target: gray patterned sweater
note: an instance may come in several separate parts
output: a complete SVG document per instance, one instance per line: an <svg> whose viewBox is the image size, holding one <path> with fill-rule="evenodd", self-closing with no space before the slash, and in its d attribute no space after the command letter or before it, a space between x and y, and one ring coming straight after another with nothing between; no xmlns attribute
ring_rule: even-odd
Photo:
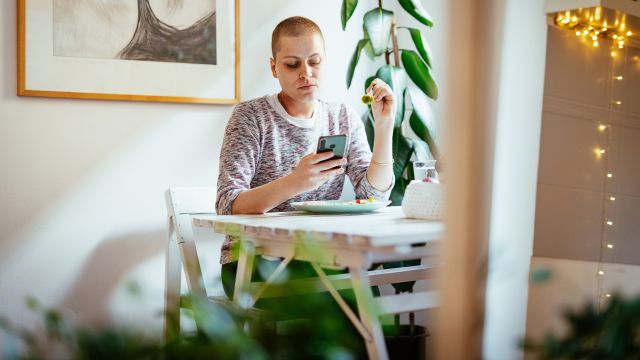
<svg viewBox="0 0 640 360"><path fill-rule="evenodd" d="M232 203L241 192L269 183L290 173L297 165L303 156L315 152L319 135L347 134L349 138L346 151L348 161L344 173L332 178L314 190L302 193L276 206L269 212L292 211L291 202L319 200L336 200L340 198L343 189L346 173L354 187L357 198L362 199L372 196L377 199L388 199L394 183L385 191L376 190L368 181L366 174L372 155L366 137L364 127L356 111L342 104L317 101L313 116L309 119L299 119L289 116L274 94L243 102L236 106L226 128L221 152L216 204L216 212L221 215L231 214ZM237 254L231 250L235 241L228 236L223 244L220 261L222 264L237 261Z"/></svg>

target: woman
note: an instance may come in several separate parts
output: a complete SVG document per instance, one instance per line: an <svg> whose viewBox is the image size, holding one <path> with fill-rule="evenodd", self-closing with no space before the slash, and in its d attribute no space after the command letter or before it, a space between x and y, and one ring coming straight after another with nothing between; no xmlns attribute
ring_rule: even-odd
<svg viewBox="0 0 640 360"><path fill-rule="evenodd" d="M390 87L378 78L373 81L367 91L376 99L372 105L375 127L375 139L372 153L368 145L363 125L357 113L343 104L330 104L317 99L322 84L325 53L323 36L318 26L310 20L302 17L293 17L284 20L277 25L272 34L272 57L270 63L272 74L280 83L281 91L277 94L243 102L236 107L226 128L221 152L216 209L218 214L254 214L275 211L292 211L291 202L300 201L340 199L346 173L354 186L357 198L387 199L394 184L392 149L393 124L396 111L396 101ZM319 135L347 134L349 139L345 158L326 161L333 153L314 153ZM230 264L238 259L230 252L232 241L228 238L223 247L221 264Z"/></svg>
<svg viewBox="0 0 640 360"><path fill-rule="evenodd" d="M310 20L302 17L291 17L279 23L272 33L272 56L270 63L272 74L280 83L281 91L277 94L243 102L235 108L225 131L221 154L216 209L218 214L256 214L274 211L292 211L291 202L300 201L340 199L346 174L353 184L357 198L388 199L394 183L392 149L393 125L396 113L396 100L390 87L378 78L374 80L367 91L376 99L371 106L375 125L375 138L372 152L369 147L363 125L357 113L347 105L329 103L319 100L318 93L322 84L325 54L324 39L318 26ZM226 295L232 298L237 262L237 252L233 251L235 242L227 237L222 249L222 282ZM320 135L348 134L348 140L345 159L328 160L333 153L314 153ZM312 268L305 262L292 261L288 266L289 279L316 276ZM263 281L279 262L258 259L253 281Z"/></svg>

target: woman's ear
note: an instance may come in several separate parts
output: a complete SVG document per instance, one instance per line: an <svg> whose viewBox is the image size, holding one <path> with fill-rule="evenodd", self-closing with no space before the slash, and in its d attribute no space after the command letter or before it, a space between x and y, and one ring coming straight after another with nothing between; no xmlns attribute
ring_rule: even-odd
<svg viewBox="0 0 640 360"><path fill-rule="evenodd" d="M272 74L273 77L276 78L277 78L276 65L275 59L274 58L270 58L270 67Z"/></svg>

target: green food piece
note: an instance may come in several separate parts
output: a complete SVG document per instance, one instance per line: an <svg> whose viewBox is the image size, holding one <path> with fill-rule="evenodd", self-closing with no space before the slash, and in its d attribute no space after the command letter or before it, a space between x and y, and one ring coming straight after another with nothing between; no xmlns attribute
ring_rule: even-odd
<svg viewBox="0 0 640 360"><path fill-rule="evenodd" d="M366 94L362 96L362 102L365 104L369 105L373 103L374 101L374 100L373 96Z"/></svg>

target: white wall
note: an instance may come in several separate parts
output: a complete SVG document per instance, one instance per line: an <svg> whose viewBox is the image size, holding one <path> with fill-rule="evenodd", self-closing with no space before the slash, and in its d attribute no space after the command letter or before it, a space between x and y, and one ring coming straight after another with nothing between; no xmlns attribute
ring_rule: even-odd
<svg viewBox="0 0 640 360"><path fill-rule="evenodd" d="M215 186L222 133L233 107L193 105L22 98L16 97L16 1L3 1L1 5L0 36L2 43L0 103L0 168L2 172L0 197L0 315L25 325L34 324L36 319L23 305L24 295L33 295L47 306L65 306L74 311L80 320L90 322L123 321L160 332L164 270L165 216L163 193L168 186ZM363 80L375 68L365 58L359 66L352 89L347 91L345 84L346 65L361 34L360 19L368 6L363 1L345 33L340 28L340 1L246 1L241 2L241 92L244 100L277 91L277 84L268 71L271 31L279 20L292 15L306 15L320 24L327 40L328 65L324 99L348 102L362 110L359 100ZM443 73L444 31L437 27L431 33L436 76ZM430 1L427 5L436 19L443 18L446 1ZM132 280L141 284L142 296L133 299L124 289ZM217 261L214 245L207 253L211 261L207 272L215 273Z"/></svg>
<svg viewBox="0 0 640 360"><path fill-rule="evenodd" d="M640 48L627 46L613 61L610 55L610 42L604 41L596 48L578 41L573 33L555 28L549 28L545 88L542 122L534 245L531 267L532 274L543 271L549 274L547 281L531 283L527 316L527 336L540 341L549 332L560 334L568 328L562 313L567 309L580 309L588 302L606 306L608 301L606 294L618 294L631 297L640 295L638 276L640 272L638 235L640 231L639 215L640 209L640 104L637 100L640 87ZM629 27L633 29L640 27L640 19L628 16ZM599 130L599 124L608 123L611 136ZM607 147L604 156L595 152L596 147ZM622 100L621 106L612 106L611 100ZM613 226L604 225L606 220L613 220ZM612 180L605 177L607 172L614 174ZM622 80L613 80L613 76L622 76ZM610 201L608 196L614 196L616 201Z"/></svg>
<svg viewBox="0 0 640 360"><path fill-rule="evenodd" d="M525 333L529 261L532 251L535 208L535 200L544 76L546 36L546 21L542 1L509 0L505 12L505 27L503 33L500 81L500 94L496 127L494 166L493 172L492 203L485 314L484 357L488 359L510 359L523 358L517 343Z"/></svg>

